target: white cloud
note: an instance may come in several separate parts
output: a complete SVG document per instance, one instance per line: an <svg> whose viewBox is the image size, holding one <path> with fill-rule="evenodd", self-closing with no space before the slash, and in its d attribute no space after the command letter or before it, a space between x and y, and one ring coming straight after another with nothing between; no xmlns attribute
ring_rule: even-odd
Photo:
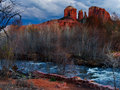
<svg viewBox="0 0 120 90"><path fill-rule="evenodd" d="M120 14L120 0L86 0L86 2L83 2L87 4L87 6L98 6L104 8L110 13L116 12L119 16ZM81 1L83 0L79 0Z"/></svg>
<svg viewBox="0 0 120 90"><path fill-rule="evenodd" d="M64 12L64 8L69 5L71 5L75 7L75 8L79 8L80 10L80 8L84 9L89 8L83 3L79 2L75 0L25 0L23 1L19 0L19 4L20 2L19 8L21 8L21 10L24 10L23 14L23 18L31 18L31 17L40 19L47 18L53 16L60 16L61 14L61 18Z"/></svg>
<svg viewBox="0 0 120 90"><path fill-rule="evenodd" d="M119 15L120 15L120 0L105 0L102 6L107 9L110 13L115 12Z"/></svg>

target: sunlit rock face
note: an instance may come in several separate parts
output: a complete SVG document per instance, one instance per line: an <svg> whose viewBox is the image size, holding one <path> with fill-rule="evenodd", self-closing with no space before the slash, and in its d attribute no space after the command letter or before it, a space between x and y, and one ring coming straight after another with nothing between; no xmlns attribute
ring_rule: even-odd
<svg viewBox="0 0 120 90"><path fill-rule="evenodd" d="M105 9L94 6L93 6L89 8L89 17L93 16L91 17L93 17L102 19L104 23L105 22L108 21L110 19L110 15Z"/></svg>
<svg viewBox="0 0 120 90"><path fill-rule="evenodd" d="M88 13L84 12L84 17L87 18L87 14Z"/></svg>
<svg viewBox="0 0 120 90"><path fill-rule="evenodd" d="M81 9L78 14L78 20L82 20L83 18L83 11Z"/></svg>
<svg viewBox="0 0 120 90"><path fill-rule="evenodd" d="M46 22L38 25L43 26L47 26L45 25L50 26L54 26L57 25L55 26L66 27L64 26L72 27L76 25L80 26L81 25L77 20L67 19L59 20L61 19L58 19L49 21Z"/></svg>
<svg viewBox="0 0 120 90"><path fill-rule="evenodd" d="M77 18L77 9L71 6L69 6L65 8L64 13L64 17L66 17L76 20Z"/></svg>
<svg viewBox="0 0 120 90"><path fill-rule="evenodd" d="M68 26L68 27L72 27L76 25L80 25L80 24L77 20L77 9L72 6L69 6L65 8L64 11L64 17L60 19L51 20L41 24L43 26L48 25L49 26L53 25L57 25L61 27ZM83 16L82 17L83 19Z"/></svg>

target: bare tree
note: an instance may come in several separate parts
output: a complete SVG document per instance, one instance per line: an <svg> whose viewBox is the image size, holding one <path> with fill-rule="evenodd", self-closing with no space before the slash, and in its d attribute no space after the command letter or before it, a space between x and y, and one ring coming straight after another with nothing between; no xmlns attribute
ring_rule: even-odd
<svg viewBox="0 0 120 90"><path fill-rule="evenodd" d="M112 54L110 48L108 48L107 59L106 58L105 63L106 67L112 67L112 73L113 79L113 83L115 90L117 90L117 82L116 79L117 81L117 77L115 73L117 68L118 66L119 68L120 57L115 57L113 53Z"/></svg>
<svg viewBox="0 0 120 90"><path fill-rule="evenodd" d="M114 12L113 11L111 18L113 18L111 19L115 21L119 20L119 19L118 15Z"/></svg>
<svg viewBox="0 0 120 90"><path fill-rule="evenodd" d="M21 18L20 11L15 9L16 3L15 5L15 1L11 0L0 0L0 31L4 30L4 31L8 39L9 37L6 31L4 29L8 26L6 25L10 25L12 20L13 20L18 16L21 21Z"/></svg>
<svg viewBox="0 0 120 90"><path fill-rule="evenodd" d="M13 24L11 23L17 19L21 20L21 18L20 11L16 9L16 2L12 0L0 0L0 32L3 31L4 31L5 34L7 38L6 37L5 43L2 48L3 52L2 50L2 55L5 60L4 59L4 64L2 60L1 62L2 66L3 65L2 69L3 73L4 73L6 74L2 76L6 76L9 69L9 66L10 68L12 64L13 66L13 56L14 58L13 48L11 47L11 43L9 42L10 38L6 30L5 29L8 25ZM7 44L6 42L7 40Z"/></svg>

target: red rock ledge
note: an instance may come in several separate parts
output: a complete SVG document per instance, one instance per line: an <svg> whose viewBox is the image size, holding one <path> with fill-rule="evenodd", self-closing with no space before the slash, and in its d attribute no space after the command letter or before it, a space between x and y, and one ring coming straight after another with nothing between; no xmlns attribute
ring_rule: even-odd
<svg viewBox="0 0 120 90"><path fill-rule="evenodd" d="M95 90L114 90L114 87L112 87L108 85L102 85L97 83L93 81L80 79L81 78L77 77L68 78L64 76L55 74L46 74L38 71L34 71L36 72L33 72L33 75L37 78L48 78L49 79L54 78L59 81L64 81L70 83L77 84L75 85L80 85L91 88ZM119 90L118 88L117 90Z"/></svg>

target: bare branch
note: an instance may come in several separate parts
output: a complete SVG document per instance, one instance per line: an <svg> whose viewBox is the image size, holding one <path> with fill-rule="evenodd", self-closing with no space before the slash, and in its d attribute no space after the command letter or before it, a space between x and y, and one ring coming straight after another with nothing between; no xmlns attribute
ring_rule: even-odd
<svg viewBox="0 0 120 90"><path fill-rule="evenodd" d="M11 23L9 22L16 17L19 16L20 21L21 20L21 16L19 11L15 9L15 0L14 1L12 0L7 1L9 0L0 0L0 31L1 31L5 28L6 28L7 25ZM3 6L3 2L5 2L8 4L4 4ZM7 3L8 1L9 3Z"/></svg>

